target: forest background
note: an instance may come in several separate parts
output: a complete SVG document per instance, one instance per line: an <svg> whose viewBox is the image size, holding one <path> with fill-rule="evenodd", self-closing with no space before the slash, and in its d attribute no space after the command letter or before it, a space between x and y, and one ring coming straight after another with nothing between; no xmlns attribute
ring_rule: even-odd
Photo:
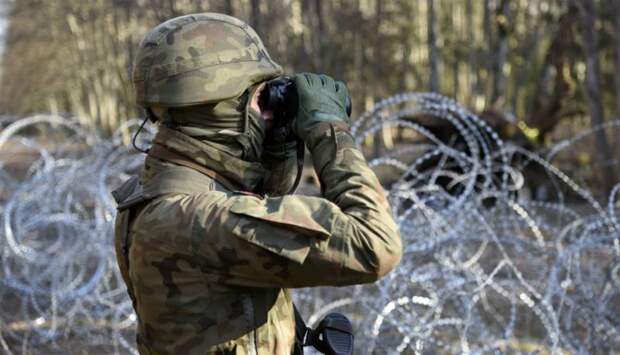
<svg viewBox="0 0 620 355"><path fill-rule="evenodd" d="M134 103L130 77L132 61L139 42L151 27L172 17L206 11L227 13L246 21L259 33L273 58L289 72L309 71L325 73L347 82L352 93L355 117L390 95L406 91L433 91L452 97L483 118L506 140L540 151L559 141L616 119L620 108L620 0L271 0L140 0L136 1L120 0L6 0L3 5L8 23L1 66L0 113L12 117L22 117L43 111L79 119L84 124L106 134L113 132L122 122L143 115ZM618 180L616 169L620 148L616 130L597 130L591 145L585 144L561 162L590 186L598 186L604 196ZM387 127L372 144L387 148L398 142L398 133Z"/></svg>

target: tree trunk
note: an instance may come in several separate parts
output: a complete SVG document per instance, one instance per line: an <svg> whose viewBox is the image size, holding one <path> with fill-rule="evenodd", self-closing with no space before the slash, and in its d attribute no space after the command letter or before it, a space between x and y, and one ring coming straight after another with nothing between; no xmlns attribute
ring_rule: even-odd
<svg viewBox="0 0 620 355"><path fill-rule="evenodd" d="M617 110L616 114L620 117L620 0L611 0L612 2L614 12L614 16L612 16L614 20L615 34L615 74L614 76L615 80L616 100L616 104Z"/></svg>
<svg viewBox="0 0 620 355"><path fill-rule="evenodd" d="M484 0L483 5L483 43L482 48L487 50L483 50L478 55L476 83L476 95L482 95L486 100L488 97L488 87L487 82L491 71L493 54L492 56L493 48L493 31L491 17L492 17L491 0ZM482 108L478 107L476 108L480 109Z"/></svg>
<svg viewBox="0 0 620 355"><path fill-rule="evenodd" d="M229 15L234 16L235 14L233 2L232 0L226 0L224 4L225 5L224 8L225 13Z"/></svg>
<svg viewBox="0 0 620 355"><path fill-rule="evenodd" d="M492 106L499 106L503 104L506 88L506 77L504 71L508 49L508 41L510 14L510 2L507 0L502 0L496 12L495 21L497 33L495 48L492 55L494 56L493 65L493 85L491 99Z"/></svg>
<svg viewBox="0 0 620 355"><path fill-rule="evenodd" d="M567 11L557 20L557 28L551 37L551 42L546 52L541 69L538 75L531 104L527 111L526 123L530 126L535 127L539 130L539 141L544 143L546 136L551 134L564 115L567 102L573 94L572 80L569 70L565 70L570 64L568 60L573 55L570 49L576 47L575 25L580 19L575 7L568 7ZM538 37L532 38L532 42L539 41ZM533 42L529 47L536 48ZM553 80L553 88L549 85Z"/></svg>
<svg viewBox="0 0 620 355"><path fill-rule="evenodd" d="M452 92L449 94L456 100L458 100L459 86L459 77L460 73L459 66L461 60L463 60L461 53L465 52L461 50L457 44L453 49L452 64ZM447 10L454 19L458 15L454 9L459 5L456 5L451 1L447 8ZM452 22L451 26L449 31L455 33L462 30L458 28L456 23ZM456 40L455 43L459 43Z"/></svg>
<svg viewBox="0 0 620 355"><path fill-rule="evenodd" d="M400 29L400 45L402 52L402 59L400 63L400 74L398 78L398 89L400 92L404 92L408 90L407 83L407 79L410 69L411 41L411 34L409 26L402 26ZM412 5L407 3L403 3L400 9L405 13L407 17L410 17L412 13Z"/></svg>
<svg viewBox="0 0 620 355"><path fill-rule="evenodd" d="M360 7L359 0L355 0L354 4L356 11L356 21L358 28L362 30L362 36L356 33L357 46L356 66L359 75L360 93L360 97L357 104L359 108L359 112L363 112L369 108L365 105L368 101L368 84L371 80L367 66L368 66L367 49L367 42L363 34L367 34L367 29L365 25ZM355 100L352 102L356 105Z"/></svg>
<svg viewBox="0 0 620 355"><path fill-rule="evenodd" d="M309 9L309 4L308 0L300 0L301 12L301 17L302 27L309 29L307 30L305 29L300 32L300 46L302 50L303 54L301 57L302 62L301 63L303 67L307 67L309 71L316 71L314 64L312 42L311 25L308 18L312 16Z"/></svg>
<svg viewBox="0 0 620 355"><path fill-rule="evenodd" d="M314 0L314 4L315 26L313 33L313 37L315 40L315 51L316 65L320 70L324 70L324 62L330 62L328 61L324 61L324 55L327 54L324 50L325 44L324 27L323 8L321 0Z"/></svg>
<svg viewBox="0 0 620 355"><path fill-rule="evenodd" d="M584 54L586 61L586 74L585 83L588 105L591 115L591 123L593 128L602 125L605 121L600 89L600 77L601 75L597 44L598 42L598 35L595 27L596 21L596 9L593 0L582 0L577 2L581 17L582 31L582 45ZM609 193L615 183L615 173L613 165L605 166L612 161L612 157L611 149L604 130L598 130L596 133L596 145L597 151L602 157L604 163L601 167L601 172L606 193Z"/></svg>
<svg viewBox="0 0 620 355"><path fill-rule="evenodd" d="M381 49L381 45L383 40L382 36L381 29L383 18L383 1L378 1L375 3L374 34L372 50L373 56L372 60L373 64L373 74L375 82L379 82L384 79L384 75L385 61L384 62L385 52ZM376 89L374 92L375 96L377 95Z"/></svg>
<svg viewBox="0 0 620 355"><path fill-rule="evenodd" d="M479 65L476 59L477 53L474 45L466 47L467 59L468 63L466 64L467 70L466 72L467 82L465 97L465 102L468 107L473 107L473 100L478 93L477 90L478 86L475 74L479 69ZM471 44L475 43L473 8L472 0L466 0L465 5L465 20L467 31L467 39Z"/></svg>
<svg viewBox="0 0 620 355"><path fill-rule="evenodd" d="M519 101L525 85L526 87L528 80L528 70L533 67L533 63L536 61L536 57L530 53L539 53L540 33L540 29L545 21L533 21L532 17L526 16L524 21L525 28L529 29L526 38L519 47L517 55L521 55L526 60L512 69L515 71L512 95L510 102L510 108L513 113L520 117L525 116L525 111L519 113ZM531 13L535 11L537 7L540 12L541 4L535 1L528 1L524 11L526 13ZM517 16L514 16L516 26Z"/></svg>
<svg viewBox="0 0 620 355"><path fill-rule="evenodd" d="M264 41L262 28L261 23L260 0L251 0L251 18L250 20L251 26L258 34L263 40Z"/></svg>
<svg viewBox="0 0 620 355"><path fill-rule="evenodd" d="M380 49L383 38L380 30L383 19L383 2L378 0L375 4L374 32L373 55L372 61L374 82L378 83L384 80L385 70L384 51ZM380 156L385 152L384 145L384 139L383 128L375 133L373 140L373 151L375 156ZM376 102L382 98L381 88L372 88L375 89L371 91L372 96L372 103Z"/></svg>
<svg viewBox="0 0 620 355"><path fill-rule="evenodd" d="M322 10L322 2L315 0L301 0L302 16L304 23L308 30L303 32L301 39L310 67L310 71L324 71L322 53L324 40L323 28L324 30L324 22Z"/></svg>
<svg viewBox="0 0 620 355"><path fill-rule="evenodd" d="M435 92L440 92L439 71L439 57L437 45L437 35L436 12L434 0L427 0L427 21L428 31L427 29L428 38L430 73L430 91Z"/></svg>

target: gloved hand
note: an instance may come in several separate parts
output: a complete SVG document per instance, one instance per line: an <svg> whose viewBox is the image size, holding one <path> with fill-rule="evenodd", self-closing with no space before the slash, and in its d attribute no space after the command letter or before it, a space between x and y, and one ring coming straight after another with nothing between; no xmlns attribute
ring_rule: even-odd
<svg viewBox="0 0 620 355"><path fill-rule="evenodd" d="M330 122L344 124L348 127L351 123L346 111L346 101L350 100L348 90L345 84L326 75L321 75L310 73L295 74L292 79L295 83L298 95L298 113L293 128L294 133L300 138L304 140L310 133L314 127L321 123L328 123Z"/></svg>

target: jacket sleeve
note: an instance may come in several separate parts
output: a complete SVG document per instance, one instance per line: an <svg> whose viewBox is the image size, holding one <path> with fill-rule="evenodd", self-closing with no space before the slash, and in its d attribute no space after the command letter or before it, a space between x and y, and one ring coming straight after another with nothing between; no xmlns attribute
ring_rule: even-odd
<svg viewBox="0 0 620 355"><path fill-rule="evenodd" d="M277 144L271 144L266 146L262 157L262 161L269 171L269 175L265 180L262 187L262 192L268 195L275 196L281 196L287 193L293 187L297 173L297 143L294 141Z"/></svg>
<svg viewBox="0 0 620 355"><path fill-rule="evenodd" d="M198 250L208 262L206 268L216 273L219 280L231 285L259 287L298 287L328 285L346 285L373 282L386 274L399 263L402 253L401 240L382 187L347 131L331 123L318 130L305 141L313 157L313 163L321 182L323 198L293 195L263 198L247 195L240 195L224 199L205 216L203 228L206 235Z"/></svg>

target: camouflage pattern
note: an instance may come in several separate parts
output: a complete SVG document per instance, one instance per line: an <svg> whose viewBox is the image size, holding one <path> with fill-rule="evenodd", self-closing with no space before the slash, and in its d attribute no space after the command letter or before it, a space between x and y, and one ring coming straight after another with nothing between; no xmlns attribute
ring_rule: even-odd
<svg viewBox="0 0 620 355"><path fill-rule="evenodd" d="M260 183L260 175L269 173L257 163L248 163L195 139L162 127L155 142L225 177L235 185L226 187L218 181L218 175L209 176L187 167L148 157L141 181L133 178L114 193L120 205L115 229L118 261L125 281L133 298L138 317L138 345L141 354L290 354L294 343L294 316L289 288L326 285L337 286L373 282L398 265L402 252L401 241L382 187L344 126L326 122L305 139L322 185L323 197L292 195L277 197L260 196L249 192Z"/></svg>
<svg viewBox="0 0 620 355"><path fill-rule="evenodd" d="M297 141L271 144L265 145L262 157L263 164L268 170L268 178L263 179L263 185L262 190L264 194L271 196L280 196L290 192L294 186L298 171Z"/></svg>
<svg viewBox="0 0 620 355"><path fill-rule="evenodd" d="M174 18L159 25L149 32L141 43L135 60L132 77L135 89L137 103L142 106L160 105L165 107L186 106L220 101L238 96L252 84L279 76L282 72L281 67L272 60L260 39L253 29L243 22L227 15L212 13L201 13Z"/></svg>

